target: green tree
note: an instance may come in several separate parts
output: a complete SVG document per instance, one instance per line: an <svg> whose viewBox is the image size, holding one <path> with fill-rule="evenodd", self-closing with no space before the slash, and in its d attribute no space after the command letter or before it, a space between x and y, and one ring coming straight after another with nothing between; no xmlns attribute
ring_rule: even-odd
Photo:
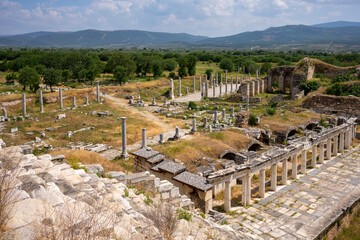
<svg viewBox="0 0 360 240"><path fill-rule="evenodd" d="M50 69L45 69L43 75L44 83L50 87L52 93L53 91L52 87L58 84L61 80L61 74L60 70L59 70L52 68L48 68Z"/></svg>
<svg viewBox="0 0 360 240"><path fill-rule="evenodd" d="M188 74L192 76L196 75L196 63L198 59L197 58L195 55L188 55L187 58L187 66Z"/></svg>
<svg viewBox="0 0 360 240"><path fill-rule="evenodd" d="M175 59L171 58L172 59L166 59L164 63L164 68L165 70L170 72L175 70L177 66L177 63Z"/></svg>
<svg viewBox="0 0 360 240"><path fill-rule="evenodd" d="M157 77L161 76L163 72L163 66L161 61L159 60L154 60L152 63L152 70L154 78Z"/></svg>
<svg viewBox="0 0 360 240"><path fill-rule="evenodd" d="M319 88L319 84L318 81L314 81L314 80L312 81L308 81L305 83L301 83L300 85L300 89L303 90L304 90L304 94L306 95L311 92L314 91L315 91Z"/></svg>
<svg viewBox="0 0 360 240"><path fill-rule="evenodd" d="M126 70L127 77L129 77L134 73L135 73L136 68L136 64L131 55L122 53L115 53L110 56L106 66L105 67L105 71L111 73L113 73L114 69L118 66L123 66Z"/></svg>
<svg viewBox="0 0 360 240"><path fill-rule="evenodd" d="M220 68L224 70L228 70L226 71L231 72L234 70L234 65L231 59L229 58L225 58L221 60L220 63Z"/></svg>
<svg viewBox="0 0 360 240"><path fill-rule="evenodd" d="M39 88L40 81L40 77L36 70L33 68L27 66L25 67L19 71L19 78L18 80L21 85L23 85L23 90L25 90L27 86L28 87L34 92L36 92Z"/></svg>
<svg viewBox="0 0 360 240"><path fill-rule="evenodd" d="M267 62L266 62L263 64L262 65L260 69L260 73L263 74L267 74L271 68L272 67L271 63Z"/></svg>
<svg viewBox="0 0 360 240"><path fill-rule="evenodd" d="M179 66L178 71L178 73L179 77L183 77L188 75L187 68L187 58L183 56L178 59Z"/></svg>
<svg viewBox="0 0 360 240"><path fill-rule="evenodd" d="M69 80L71 76L71 72L68 70L63 70L62 73L62 78L65 82Z"/></svg>
<svg viewBox="0 0 360 240"><path fill-rule="evenodd" d="M206 74L208 79L212 78L211 77L211 73L214 71L212 69L208 69L205 71L205 75Z"/></svg>
<svg viewBox="0 0 360 240"><path fill-rule="evenodd" d="M122 85L123 84L126 82L127 82L128 78L128 73L126 67L122 66L119 66L115 67L115 68L113 72L115 81L116 81Z"/></svg>
<svg viewBox="0 0 360 240"><path fill-rule="evenodd" d="M13 84L14 82L15 79L16 81L17 77L16 73L11 73L7 75L6 78L6 83L9 84Z"/></svg>

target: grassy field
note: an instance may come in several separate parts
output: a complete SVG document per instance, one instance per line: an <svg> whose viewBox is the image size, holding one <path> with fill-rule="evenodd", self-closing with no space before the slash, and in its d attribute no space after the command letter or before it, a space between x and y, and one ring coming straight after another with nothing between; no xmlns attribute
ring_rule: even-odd
<svg viewBox="0 0 360 240"><path fill-rule="evenodd" d="M46 132L50 144L54 146L66 146L69 141L75 142L79 141L97 143L103 143L117 147L121 145L121 121L116 119L120 117L127 117L127 132L128 144L131 144L141 139L141 128L147 128L147 136L152 136L163 131L163 129L151 121L148 121L143 117L130 111L120 107L110 101L106 101L102 104L92 101L96 97L90 94L90 99L93 103L87 106L82 106L85 101L85 97L74 91L66 91L63 96L71 95L72 93L77 94L77 102L78 108L64 111L60 111L58 102L44 105L45 113L39 113L39 103L35 100L27 103L27 113L39 121L30 120L18 121L13 121L6 123L5 128L8 129L15 127L19 127L19 132L13 135L8 134L10 130L5 130L0 136L9 145L24 143L33 140L35 136L39 136L41 130L45 130L45 128L52 127L56 128L55 132ZM22 115L22 110L21 103L7 109L9 117ZM66 131L72 131L91 126L96 128L93 130L76 133L70 138L65 137ZM99 117L96 115L84 114L92 111L96 111L100 112L107 111L114 114L114 116ZM72 106L72 97L63 100L64 108ZM54 121L59 113L65 113L66 117L57 122ZM34 132L33 136L26 135L26 132Z"/></svg>
<svg viewBox="0 0 360 240"><path fill-rule="evenodd" d="M349 227L346 228L334 239L339 240L360 240L360 212L358 212L354 219L351 222L349 226Z"/></svg>

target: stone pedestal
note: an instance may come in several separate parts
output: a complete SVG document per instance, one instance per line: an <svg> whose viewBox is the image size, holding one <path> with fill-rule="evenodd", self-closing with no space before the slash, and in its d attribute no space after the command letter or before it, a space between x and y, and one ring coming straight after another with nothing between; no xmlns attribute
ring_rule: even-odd
<svg viewBox="0 0 360 240"><path fill-rule="evenodd" d="M196 123L196 119L193 119L191 132L193 133L197 132Z"/></svg>
<svg viewBox="0 0 360 240"><path fill-rule="evenodd" d="M162 133L160 133L159 138L159 143L162 144L165 142L164 139L164 134Z"/></svg>
<svg viewBox="0 0 360 240"><path fill-rule="evenodd" d="M76 98L77 97L73 96L73 108L76 108L77 107L76 102Z"/></svg>

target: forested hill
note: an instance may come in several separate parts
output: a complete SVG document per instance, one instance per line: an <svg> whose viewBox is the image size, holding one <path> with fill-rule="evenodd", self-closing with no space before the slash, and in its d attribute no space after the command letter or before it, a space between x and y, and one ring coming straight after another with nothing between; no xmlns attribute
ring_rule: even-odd
<svg viewBox="0 0 360 240"><path fill-rule="evenodd" d="M109 31L89 30L74 32L40 32L18 35L0 37L0 46L9 47L47 47L70 48L142 48L146 47L157 48L206 49L233 49L254 50L258 49L271 50L314 50L343 51L347 50L360 51L360 26L347 26L351 23L338 22L322 25L327 27L296 25L290 25L279 27L274 27L261 31L246 32L230 36L211 38L200 36L196 36L183 33L167 33L130 30ZM337 25L343 27L331 27Z"/></svg>
<svg viewBox="0 0 360 240"><path fill-rule="evenodd" d="M110 48L122 48L160 46L170 44L174 46L180 46L184 44L192 43L201 40L205 39L208 37L200 36L196 36L184 33L175 33L153 32L133 30L103 31L95 30L82 30L84 31L70 32L39 32L17 35L0 37L0 46L25 47L64 47L87 48L95 48L99 47Z"/></svg>
<svg viewBox="0 0 360 240"><path fill-rule="evenodd" d="M196 44L205 48L224 47L242 49L285 49L289 50L294 49L305 49L310 50L315 49L330 50L334 48L355 49L360 49L360 27L355 26L332 28L327 28L313 27L302 25L286 25L288 26L270 28L262 31L247 32L225 37L221 37L202 40Z"/></svg>

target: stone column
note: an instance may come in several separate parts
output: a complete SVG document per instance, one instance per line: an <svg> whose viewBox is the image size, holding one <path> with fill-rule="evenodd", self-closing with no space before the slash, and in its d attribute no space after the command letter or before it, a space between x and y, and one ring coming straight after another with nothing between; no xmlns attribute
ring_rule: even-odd
<svg viewBox="0 0 360 240"><path fill-rule="evenodd" d="M206 75L205 78L205 96L208 97L209 97L209 85L208 80Z"/></svg>
<svg viewBox="0 0 360 240"><path fill-rule="evenodd" d="M193 124L191 132L193 133L197 132L196 123L196 119L193 119Z"/></svg>
<svg viewBox="0 0 360 240"><path fill-rule="evenodd" d="M159 136L159 143L162 144L164 143L164 133L160 133Z"/></svg>
<svg viewBox="0 0 360 240"><path fill-rule="evenodd" d="M76 98L77 97L73 96L73 108L76 108L77 107L76 102Z"/></svg>
<svg viewBox="0 0 360 240"><path fill-rule="evenodd" d="M143 128L142 131L142 143L141 148L146 148L147 147L146 140L146 128Z"/></svg>
<svg viewBox="0 0 360 240"><path fill-rule="evenodd" d="M174 138L176 139L180 138L180 132L178 126L176 126L175 129L175 133Z"/></svg>
<svg viewBox="0 0 360 240"><path fill-rule="evenodd" d="M164 97L164 106L168 105L167 104L167 99L168 98Z"/></svg>
<svg viewBox="0 0 360 240"><path fill-rule="evenodd" d="M226 118L226 110L224 109L222 109L222 120L225 120Z"/></svg>
<svg viewBox="0 0 360 240"><path fill-rule="evenodd" d="M236 76L236 83L235 87L236 85L235 92L239 91L238 90L238 76Z"/></svg>
<svg viewBox="0 0 360 240"><path fill-rule="evenodd" d="M241 74L240 79L240 84L244 83L243 82L243 76Z"/></svg>
<svg viewBox="0 0 360 240"><path fill-rule="evenodd" d="M213 97L215 98L216 97L216 93L215 80L213 80Z"/></svg>
<svg viewBox="0 0 360 240"><path fill-rule="evenodd" d="M284 159L282 163L282 183L283 185L287 185L287 177L288 163L287 159Z"/></svg>
<svg viewBox="0 0 360 240"><path fill-rule="evenodd" d="M249 81L251 81L251 73L249 71Z"/></svg>
<svg viewBox="0 0 360 240"><path fill-rule="evenodd" d="M220 77L220 81L222 84L223 78L223 76L221 72Z"/></svg>
<svg viewBox="0 0 360 240"><path fill-rule="evenodd" d="M218 124L218 113L219 112L215 111L214 116L214 124Z"/></svg>
<svg viewBox="0 0 360 240"><path fill-rule="evenodd" d="M246 100L246 111L249 111L249 97L247 97Z"/></svg>
<svg viewBox="0 0 360 240"><path fill-rule="evenodd" d="M89 105L89 101L88 96L87 94L85 97L85 105Z"/></svg>
<svg viewBox="0 0 360 240"><path fill-rule="evenodd" d="M327 160L331 159L331 138L329 138L327 139L326 154L326 158Z"/></svg>
<svg viewBox="0 0 360 240"><path fill-rule="evenodd" d="M205 93L205 84L203 81L202 86L201 95L201 99L204 99Z"/></svg>
<svg viewBox="0 0 360 240"><path fill-rule="evenodd" d="M245 191L245 206L247 206L251 204L251 176L249 175L247 175L243 177L243 181L245 181L246 185L245 189L244 193Z"/></svg>
<svg viewBox="0 0 360 240"><path fill-rule="evenodd" d="M229 94L228 93L228 89L227 78L227 71L225 71L225 95Z"/></svg>
<svg viewBox="0 0 360 240"><path fill-rule="evenodd" d="M195 75L193 78L193 92L197 91L195 89Z"/></svg>
<svg viewBox="0 0 360 240"><path fill-rule="evenodd" d="M206 128L207 126L207 118L205 117L203 121L204 123L203 124L203 128Z"/></svg>
<svg viewBox="0 0 360 240"><path fill-rule="evenodd" d="M222 94L222 82L220 82L220 91L219 95L221 98Z"/></svg>
<svg viewBox="0 0 360 240"><path fill-rule="evenodd" d="M97 97L97 101L100 102L100 96L99 85L99 81L97 81L96 91Z"/></svg>
<svg viewBox="0 0 360 240"><path fill-rule="evenodd" d="M182 96L181 91L181 78L180 76L178 82L179 80L179 86L178 89L179 87L178 91L179 89L178 96L181 97Z"/></svg>
<svg viewBox="0 0 360 240"><path fill-rule="evenodd" d="M298 155L296 154L292 156L292 176L290 176L294 179L297 179L297 159Z"/></svg>
<svg viewBox="0 0 360 240"><path fill-rule="evenodd" d="M42 90L39 91L39 95L40 109L40 113L43 113L44 112L43 107L43 94Z"/></svg>
<svg viewBox="0 0 360 240"><path fill-rule="evenodd" d="M169 97L170 99L174 99L174 83L172 77L170 80L169 93Z"/></svg>
<svg viewBox="0 0 360 240"><path fill-rule="evenodd" d="M271 165L271 189L272 191L276 191L277 189L277 163L275 163Z"/></svg>
<svg viewBox="0 0 360 240"><path fill-rule="evenodd" d="M256 81L258 78L258 70L256 70Z"/></svg>
<svg viewBox="0 0 360 240"><path fill-rule="evenodd" d="M24 92L22 95L22 99L23 113L24 118L26 115L26 95Z"/></svg>
<svg viewBox="0 0 360 240"><path fill-rule="evenodd" d="M214 87L216 85L213 85L213 72L211 72L211 76L209 80L210 82L210 88Z"/></svg>
<svg viewBox="0 0 360 240"><path fill-rule="evenodd" d="M320 142L319 145L319 163L322 164L324 163L324 142Z"/></svg>
<svg viewBox="0 0 360 240"><path fill-rule="evenodd" d="M211 210L212 210L213 201L212 194L213 196L212 190L208 190L208 194L210 195L208 199L206 200L205 201L205 207L204 212L207 213Z"/></svg>
<svg viewBox="0 0 360 240"><path fill-rule="evenodd" d="M230 93L234 92L233 91L233 76L231 76L231 80Z"/></svg>
<svg viewBox="0 0 360 240"><path fill-rule="evenodd" d="M155 97L153 97L152 101L152 105L155 106L156 104Z"/></svg>
<svg viewBox="0 0 360 240"><path fill-rule="evenodd" d="M230 186L231 181L227 181L225 182L224 197L224 208L225 212L230 212L231 206L231 184Z"/></svg>
<svg viewBox="0 0 360 240"><path fill-rule="evenodd" d="M60 87L59 92L59 97L60 109L63 109L63 103L62 94L62 90Z"/></svg>
<svg viewBox="0 0 360 240"><path fill-rule="evenodd" d="M231 107L231 111L230 118L233 118L234 116L234 107Z"/></svg>
<svg viewBox="0 0 360 240"><path fill-rule="evenodd" d="M345 143L344 148L347 149L350 147L350 143L349 132L351 132L347 129L345 132Z"/></svg>
<svg viewBox="0 0 360 240"><path fill-rule="evenodd" d="M311 156L312 154L311 162L311 166L312 168L316 168L317 151L317 145L314 145L312 148L312 152Z"/></svg>
<svg viewBox="0 0 360 240"><path fill-rule="evenodd" d="M340 153L344 153L344 132L341 132L340 135L340 140L339 151Z"/></svg>
<svg viewBox="0 0 360 240"><path fill-rule="evenodd" d="M5 119L6 121L7 117L7 111L4 107L2 110L3 110L3 116Z"/></svg>
<svg viewBox="0 0 360 240"><path fill-rule="evenodd" d="M201 91L202 87L201 78L201 74L199 77L199 91Z"/></svg>
<svg viewBox="0 0 360 240"><path fill-rule="evenodd" d="M263 170L260 170L259 183L259 196L262 198L266 197L265 196L265 169L261 169Z"/></svg>
<svg viewBox="0 0 360 240"><path fill-rule="evenodd" d="M338 150L338 135L337 135L333 137L333 155L336 156L337 156Z"/></svg>
<svg viewBox="0 0 360 240"><path fill-rule="evenodd" d="M126 159L128 159L129 156L127 152L127 147L126 130L126 117L121 117L122 121L122 149L121 158Z"/></svg>
<svg viewBox="0 0 360 240"><path fill-rule="evenodd" d="M218 87L219 80L218 82L219 79L218 78L218 72L216 72L216 87Z"/></svg>
<svg viewBox="0 0 360 240"><path fill-rule="evenodd" d="M303 150L301 156L301 173L304 174L306 173L306 165L307 151L305 150Z"/></svg>
<svg viewBox="0 0 360 240"><path fill-rule="evenodd" d="M190 88L186 87L186 95L190 94L189 93L189 89Z"/></svg>

